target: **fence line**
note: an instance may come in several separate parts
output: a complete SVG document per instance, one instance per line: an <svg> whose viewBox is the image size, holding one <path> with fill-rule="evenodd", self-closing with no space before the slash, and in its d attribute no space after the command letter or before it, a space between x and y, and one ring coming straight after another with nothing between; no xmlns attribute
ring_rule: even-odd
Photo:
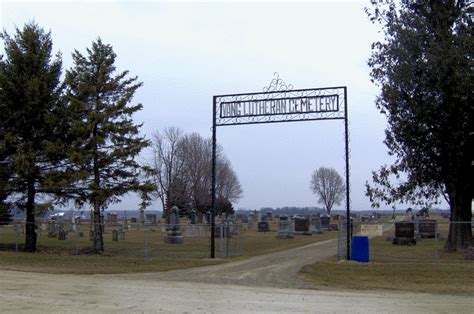
<svg viewBox="0 0 474 314"><path fill-rule="evenodd" d="M421 261L444 262L465 262L465 252L448 252L444 249L451 225L456 224L468 225L474 229L474 221L469 222L455 221L457 222L442 221L438 221L431 219L417 219L413 221L368 222L352 221L352 236L367 236L369 239L369 260L373 262L383 262L387 261L400 262L417 262ZM346 258L345 253L345 236L346 224L344 220L339 225L338 241L337 260L343 260Z"/></svg>
<svg viewBox="0 0 474 314"><path fill-rule="evenodd" d="M101 224L102 235L105 247L105 251L114 253L146 258L176 254L184 255L192 253L201 258L208 258L209 252L210 224L181 224L177 225L153 223L106 223ZM39 220L34 223L37 240L37 247L41 250L70 252L75 255L92 250L95 236L94 232L96 224L88 222L69 222L49 220ZM221 243L218 257L227 258L241 256L243 252L242 224L234 222L226 222L222 224L216 224L216 239ZM25 240L27 224L34 224L16 220L5 224L0 223L0 249L18 252L22 250ZM173 236L180 238L184 245L176 244L171 244L165 240L170 234L170 230L174 231Z"/></svg>

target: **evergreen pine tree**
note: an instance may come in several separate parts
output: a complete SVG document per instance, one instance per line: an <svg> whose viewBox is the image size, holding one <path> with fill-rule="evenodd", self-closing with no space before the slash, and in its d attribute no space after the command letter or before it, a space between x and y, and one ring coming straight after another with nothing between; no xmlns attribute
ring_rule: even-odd
<svg viewBox="0 0 474 314"><path fill-rule="evenodd" d="M44 183L49 181L49 176L60 168L64 155L64 147L65 143L61 137L62 133L60 119L60 114L63 108L59 98L61 91L60 79L62 63L59 53L52 61L52 42L50 33L45 31L33 22L25 25L22 30L17 28L13 38L6 32L0 33L0 38L4 41L5 53L5 58L0 60L0 160L3 172L1 198L2 207L7 208L6 200L8 196L18 208L26 210L26 218L25 251L32 252L36 251L35 212L38 206L38 195L46 195L54 193L55 187L51 182L47 188Z"/></svg>
<svg viewBox="0 0 474 314"><path fill-rule="evenodd" d="M104 44L99 38L87 51L87 57L76 51L72 55L74 64L73 68L67 72L66 77L67 90L66 95L72 115L71 126L71 134L75 139L72 144L69 157L74 166L74 170L76 174L76 190L79 196L76 200L89 203L93 211L94 237L94 251L99 252L104 251L103 240L103 211L111 203L118 202L120 196L131 191L140 192L143 187L139 179L141 167L135 159L142 149L150 144L138 134L141 125L135 124L131 118L133 114L142 108L141 104L132 105L131 102L135 92L143 84L135 77L129 77L128 71L117 72L115 65L116 56L111 45Z"/></svg>

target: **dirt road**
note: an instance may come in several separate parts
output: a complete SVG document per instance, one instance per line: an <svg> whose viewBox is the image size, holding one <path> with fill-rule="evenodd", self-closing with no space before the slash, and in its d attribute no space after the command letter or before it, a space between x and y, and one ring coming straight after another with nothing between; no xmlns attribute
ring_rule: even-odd
<svg viewBox="0 0 474 314"><path fill-rule="evenodd" d="M231 284L249 286L291 288L307 288L311 287L297 276L298 271L305 265L310 264L322 259L336 254L336 239L320 242L280 252L255 257L236 262L205 267L151 274L129 275L122 275L121 278L166 281L197 282L205 283L224 284Z"/></svg>
<svg viewBox="0 0 474 314"><path fill-rule="evenodd" d="M0 272L0 312L33 312L37 313L66 312L217 312L221 313L262 312L377 313L471 313L474 306L474 298L459 296L444 296L425 294L379 292L358 293L354 292L331 292L306 289L293 289L308 287L295 274L304 265L335 253L335 241L331 240L299 248L221 265L185 270L151 274L107 275L95 276L61 275L6 271Z"/></svg>

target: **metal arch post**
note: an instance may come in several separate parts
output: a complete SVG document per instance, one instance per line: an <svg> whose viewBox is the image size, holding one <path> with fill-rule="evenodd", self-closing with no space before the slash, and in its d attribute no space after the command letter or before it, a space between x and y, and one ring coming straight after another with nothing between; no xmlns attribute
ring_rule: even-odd
<svg viewBox="0 0 474 314"><path fill-rule="evenodd" d="M350 260L350 246L351 238L350 231L351 227L350 220L350 190L349 179L350 175L349 160L349 142L348 119L347 90L346 86L304 89L293 90L291 84L287 85L276 75L269 87L262 92L238 94L213 95L212 156L211 221L211 241L210 246L211 258L215 258L215 215L217 211L216 206L216 130L218 126L229 126L254 124L306 121L325 120L344 120L345 138L346 193L347 229L347 259ZM311 107L306 101L306 110L296 110L296 106L292 109L286 105L279 107L275 104L268 103L272 101L282 101L300 99L302 108L303 100L311 98L328 99L324 108L322 102ZM241 115L240 110L241 102L259 102L264 102L264 111L258 113L249 107L247 114L245 107ZM343 89L344 104L343 109L339 101ZM229 106L223 111L222 104L233 104L234 108ZM217 102L219 102L219 113L217 113ZM268 95L277 95L270 99ZM266 112L269 105L270 112Z"/></svg>
<svg viewBox="0 0 474 314"><path fill-rule="evenodd" d="M216 95L213 98L213 116L212 139L212 167L211 200L211 230L210 253L210 258L215 258L215 217L216 207L215 209L216 203L216 126Z"/></svg>
<svg viewBox="0 0 474 314"><path fill-rule="evenodd" d="M345 139L345 150L346 180L346 259L351 261L351 251L350 244L351 246L350 223L351 225L350 216L350 187L349 174L350 170L349 165L349 143L348 124L347 91L347 87L344 87L344 117Z"/></svg>

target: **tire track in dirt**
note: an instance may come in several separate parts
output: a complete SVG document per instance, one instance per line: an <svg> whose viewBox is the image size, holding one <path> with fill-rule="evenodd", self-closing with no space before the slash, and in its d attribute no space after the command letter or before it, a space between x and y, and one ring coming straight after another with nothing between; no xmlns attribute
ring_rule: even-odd
<svg viewBox="0 0 474 314"><path fill-rule="evenodd" d="M157 273L138 274L130 275L118 275L123 278L162 281L195 282L218 284L225 284L264 287L293 288L310 288L309 284L299 278L298 273L303 266L309 264L319 261L325 258L336 254L337 239L331 239L288 250L257 256L243 260L223 264Z"/></svg>

